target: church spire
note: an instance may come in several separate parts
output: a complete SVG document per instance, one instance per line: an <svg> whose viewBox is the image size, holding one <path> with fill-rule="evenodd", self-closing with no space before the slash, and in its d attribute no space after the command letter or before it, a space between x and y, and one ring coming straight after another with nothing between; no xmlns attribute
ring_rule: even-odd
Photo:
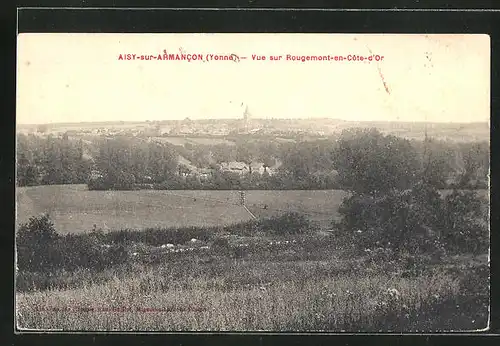
<svg viewBox="0 0 500 346"><path fill-rule="evenodd" d="M250 116L249 110L248 109L248 105L245 105L245 109L243 114L243 118L244 122L245 132L248 132L248 128Z"/></svg>

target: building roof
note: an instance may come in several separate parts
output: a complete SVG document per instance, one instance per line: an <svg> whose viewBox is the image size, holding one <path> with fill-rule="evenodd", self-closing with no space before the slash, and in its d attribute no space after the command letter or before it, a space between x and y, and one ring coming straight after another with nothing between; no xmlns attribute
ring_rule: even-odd
<svg viewBox="0 0 500 346"><path fill-rule="evenodd" d="M241 170L248 169L247 165L245 164L246 163L233 161L228 163L224 162L221 165L222 169L237 170Z"/></svg>

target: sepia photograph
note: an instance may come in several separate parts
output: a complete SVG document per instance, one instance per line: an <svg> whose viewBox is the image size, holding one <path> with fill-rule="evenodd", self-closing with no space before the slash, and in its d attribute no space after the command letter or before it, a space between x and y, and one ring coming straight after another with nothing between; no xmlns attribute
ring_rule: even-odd
<svg viewBox="0 0 500 346"><path fill-rule="evenodd" d="M202 34L21 33L17 38L15 287L15 321L18 331L217 332L440 333L488 331L490 320L490 36L481 34Z"/></svg>

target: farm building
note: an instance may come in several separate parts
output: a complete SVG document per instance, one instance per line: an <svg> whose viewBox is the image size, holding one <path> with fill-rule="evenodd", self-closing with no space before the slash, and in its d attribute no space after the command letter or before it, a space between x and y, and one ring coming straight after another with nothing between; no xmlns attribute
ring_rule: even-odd
<svg viewBox="0 0 500 346"><path fill-rule="evenodd" d="M243 162L232 161L228 163L224 162L220 165L222 171L238 173L239 174L245 174L250 172L249 165ZM280 164L273 165L272 167L265 167L263 162L252 162L250 165L252 173L258 173L262 175L267 171L271 175L275 174L277 169Z"/></svg>
<svg viewBox="0 0 500 346"><path fill-rule="evenodd" d="M233 162L226 163L226 162L221 163L221 170L226 171L234 172L238 173L243 174L248 172L248 167L246 163L233 161Z"/></svg>

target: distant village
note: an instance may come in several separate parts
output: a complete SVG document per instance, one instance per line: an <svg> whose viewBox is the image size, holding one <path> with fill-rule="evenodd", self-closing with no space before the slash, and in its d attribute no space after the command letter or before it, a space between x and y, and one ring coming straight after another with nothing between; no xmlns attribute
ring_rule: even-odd
<svg viewBox="0 0 500 346"><path fill-rule="evenodd" d="M299 134L305 134L317 136L326 135L322 121L313 120L306 123L302 120L274 119L253 119L250 114L249 107L245 106L242 110L241 116L233 119L213 119L193 120L188 117L182 120L147 121L137 122L122 122L82 123L27 125L18 125L18 133L31 133L43 136L50 134L58 136L65 134L71 137L92 136L106 136L127 135L152 138L156 137L183 136L217 136L221 137L242 134L268 135Z"/></svg>
<svg viewBox="0 0 500 346"><path fill-rule="evenodd" d="M255 181L267 177L277 176L284 167L283 157L288 156L287 152L275 153L277 146L293 148L296 143L311 142L317 147L323 138L329 143L338 139L341 132L350 128L377 128L380 132L421 142L427 136L433 140L448 142L489 142L489 123L472 123L468 124L448 123L360 122L332 119L260 119L253 116L249 106L242 104L240 117L232 119L191 119L155 121L129 122L120 121L116 122L54 124L28 125L18 125L16 132L42 139L55 138L66 139L73 143L80 152L80 159L88 163L90 169L87 176L91 181L103 179L103 175L96 160L101 139L116 139L120 138L147 143L173 149L172 159L176 161L176 170L171 172L183 181L195 181L195 184L211 184L218 173L228 173L223 177L230 184L234 176L235 182L239 180L238 176L253 176ZM268 143L257 150L266 150L266 154L238 155L228 154L239 148L241 143ZM333 182L338 173L334 168L317 170L310 176L312 180ZM150 188L158 180L140 173L135 179L137 184L145 184L140 188ZM47 168L38 170L36 181L46 181ZM70 180L82 181L74 177Z"/></svg>
<svg viewBox="0 0 500 346"><path fill-rule="evenodd" d="M286 139L296 139L301 137L330 137L338 135L345 129L357 127L367 128L374 127L384 133L406 138L420 140L427 135L438 140L463 141L476 141L489 140L490 128L488 122L466 123L426 123L422 122L352 121L330 118L274 119L263 119L254 117L248 105L242 104L241 114L232 119L191 119L130 122L123 121L88 123L64 123L33 125L17 125L17 132L26 134L30 133L40 136L46 136L50 134L54 136L66 135L76 139L88 137L127 135L153 140L157 137L169 138L182 137L223 137L240 135L271 136Z"/></svg>

